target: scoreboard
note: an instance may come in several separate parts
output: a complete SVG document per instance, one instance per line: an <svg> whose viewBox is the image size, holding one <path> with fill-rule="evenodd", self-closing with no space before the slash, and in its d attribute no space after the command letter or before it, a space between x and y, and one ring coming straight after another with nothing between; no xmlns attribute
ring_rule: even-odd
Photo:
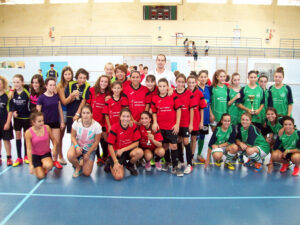
<svg viewBox="0 0 300 225"><path fill-rule="evenodd" d="M177 6L143 6L143 19L146 20L177 20Z"/></svg>

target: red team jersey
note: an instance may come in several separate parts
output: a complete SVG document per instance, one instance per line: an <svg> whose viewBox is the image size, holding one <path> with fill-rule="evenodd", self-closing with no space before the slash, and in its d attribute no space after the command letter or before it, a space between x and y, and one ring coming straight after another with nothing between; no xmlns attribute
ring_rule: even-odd
<svg viewBox="0 0 300 225"><path fill-rule="evenodd" d="M130 87L131 81L126 77L124 81L123 80L122 84L123 91L125 87L126 89L129 85Z"/></svg>
<svg viewBox="0 0 300 225"><path fill-rule="evenodd" d="M108 100L105 102L105 106L103 110L103 114L108 115L111 126L114 124L119 122L120 112L122 108L127 107L128 107L128 101L127 97L123 94L121 94L121 96L119 100L117 101L112 97Z"/></svg>
<svg viewBox="0 0 300 225"><path fill-rule="evenodd" d="M184 92L179 94L176 90L174 91L176 95L180 100L182 104L181 110L181 114L180 127L188 128L189 127L190 119L190 109L196 107L196 102L193 94L190 90L186 89L185 88Z"/></svg>
<svg viewBox="0 0 300 225"><path fill-rule="evenodd" d="M123 89L124 94L127 96L129 105L129 108L135 121L139 121L140 120L140 116L143 111L145 111L146 105L151 103L150 94L147 87L140 85L139 88L135 89L132 86L132 84Z"/></svg>
<svg viewBox="0 0 300 225"><path fill-rule="evenodd" d="M140 147L144 149L149 149L153 151L157 148L151 140L150 141L150 145L147 145L148 141L148 132L146 131L150 131L154 136L154 139L157 141L162 142L163 140L163 139L162 135L159 129L157 132L153 132L151 128L151 125L148 129L144 128L146 127L142 125L139 127L140 135L141 133L141 138L139 144Z"/></svg>
<svg viewBox="0 0 300 225"><path fill-rule="evenodd" d="M103 114L103 110L105 105L105 97L107 96L106 93L98 93L96 96L94 87L93 87L89 89L90 91L90 98L86 101L91 105L93 112L93 119L98 122L99 122L102 127L106 126L105 125L105 118Z"/></svg>
<svg viewBox="0 0 300 225"><path fill-rule="evenodd" d="M202 109L206 107L207 105L207 103L202 92L196 87L192 93L193 93L196 105L196 107L194 109L194 116L193 127L193 131L197 131L200 130L199 127L200 122L201 118L200 109Z"/></svg>
<svg viewBox="0 0 300 225"><path fill-rule="evenodd" d="M154 91L151 91L148 89L150 97L148 98L150 98L150 102L152 102L153 95L154 96L158 94L158 89L156 85L155 86L153 90Z"/></svg>
<svg viewBox="0 0 300 225"><path fill-rule="evenodd" d="M132 127L128 126L127 128L123 128L120 123L119 121L118 123L116 123L112 126L107 139L107 143L113 146L113 147L115 151L121 149L130 145L135 142L139 141L141 137L140 133L136 125L134 123Z"/></svg>
<svg viewBox="0 0 300 225"><path fill-rule="evenodd" d="M152 100L152 104L151 106L152 112L157 114L157 122L161 130L172 130L173 127L176 123L176 110L181 107L181 102L175 92L170 96L166 95L165 97L162 97L158 95L153 96Z"/></svg>

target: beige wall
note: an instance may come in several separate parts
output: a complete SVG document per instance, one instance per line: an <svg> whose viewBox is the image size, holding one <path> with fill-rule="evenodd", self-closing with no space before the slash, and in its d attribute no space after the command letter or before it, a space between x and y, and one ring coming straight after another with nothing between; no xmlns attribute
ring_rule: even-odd
<svg viewBox="0 0 300 225"><path fill-rule="evenodd" d="M211 36L233 36L233 30L237 25L241 30L242 37L257 37L265 39L266 35L266 29L271 28L276 30L274 37L269 44L262 43L267 47L279 47L279 42L280 38L300 38L300 7L287 7L277 6L275 0L272 6L231 5L231 0L226 5L204 4L190 4L183 1L183 4L178 4L178 21L143 21L143 4L138 0L133 3L121 3L107 4L93 3L92 0L87 4L49 4L47 0L44 5L4 5L0 6L0 36L44 36L45 41L49 44L59 45L59 38L52 44L48 37L49 28L55 26L55 36L58 37L64 35L153 35L153 44L170 44L169 37L177 32L182 32L186 35ZM159 35L163 37L162 41L158 42L156 38Z"/></svg>

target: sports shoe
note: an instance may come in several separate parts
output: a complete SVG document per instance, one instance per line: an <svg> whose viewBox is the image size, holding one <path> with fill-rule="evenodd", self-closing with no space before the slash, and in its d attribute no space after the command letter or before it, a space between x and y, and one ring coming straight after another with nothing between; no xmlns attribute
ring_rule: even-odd
<svg viewBox="0 0 300 225"><path fill-rule="evenodd" d="M292 175L293 176L298 176L299 174L299 166L297 166L295 165Z"/></svg>
<svg viewBox="0 0 300 225"><path fill-rule="evenodd" d="M53 164L57 169L62 169L63 168L61 164L57 161L54 161Z"/></svg>
<svg viewBox="0 0 300 225"><path fill-rule="evenodd" d="M98 166L100 166L104 165L105 162L104 161L102 158L98 158L96 163L97 163Z"/></svg>
<svg viewBox="0 0 300 225"><path fill-rule="evenodd" d="M262 163L260 163L256 162L254 165L255 168L254 171L257 172L261 171L263 167L262 168Z"/></svg>
<svg viewBox="0 0 300 225"><path fill-rule="evenodd" d="M240 154L238 157L238 162L243 164L244 162L243 154Z"/></svg>
<svg viewBox="0 0 300 225"><path fill-rule="evenodd" d="M185 169L184 172L184 174L190 174L192 172L193 168L190 164L188 164Z"/></svg>
<svg viewBox="0 0 300 225"><path fill-rule="evenodd" d="M7 166L12 166L13 163L11 159L7 159Z"/></svg>
<svg viewBox="0 0 300 225"><path fill-rule="evenodd" d="M131 175L136 176L138 175L138 172L134 165L129 165L131 166L126 166L126 167L130 172Z"/></svg>
<svg viewBox="0 0 300 225"><path fill-rule="evenodd" d="M184 175L183 171L180 169L182 168L176 167L175 172L176 170L176 176L181 177L185 176Z"/></svg>
<svg viewBox="0 0 300 225"><path fill-rule="evenodd" d="M161 171L162 170L162 166L160 162L155 162L155 164L156 170Z"/></svg>
<svg viewBox="0 0 300 225"><path fill-rule="evenodd" d="M220 167L221 165L221 160L217 160L215 163L216 166Z"/></svg>
<svg viewBox="0 0 300 225"><path fill-rule="evenodd" d="M248 159L248 161L242 165L246 166L244 167L250 167L254 165L255 163L252 159Z"/></svg>
<svg viewBox="0 0 300 225"><path fill-rule="evenodd" d="M29 164L28 156L25 156L24 158L24 162L27 164Z"/></svg>
<svg viewBox="0 0 300 225"><path fill-rule="evenodd" d="M184 167L184 162L182 162L178 161L178 163L177 167L181 169L182 168Z"/></svg>
<svg viewBox="0 0 300 225"><path fill-rule="evenodd" d="M150 162L146 162L145 166L145 170L148 172L152 171L151 170L151 163Z"/></svg>
<svg viewBox="0 0 300 225"><path fill-rule="evenodd" d="M67 163L65 159L63 158L61 158L57 161L62 165L67 165Z"/></svg>
<svg viewBox="0 0 300 225"><path fill-rule="evenodd" d="M162 171L168 171L170 168L170 163L166 162L164 162L166 163L162 165Z"/></svg>
<svg viewBox="0 0 300 225"><path fill-rule="evenodd" d="M199 156L198 154L197 159L200 163L205 163L205 159L200 155Z"/></svg>
<svg viewBox="0 0 300 225"><path fill-rule="evenodd" d="M82 168L78 171L80 172L76 172L76 170L74 170L72 177L74 178L78 178L82 173Z"/></svg>
<svg viewBox="0 0 300 225"><path fill-rule="evenodd" d="M156 164L154 159L151 159L150 163L152 167L153 166Z"/></svg>
<svg viewBox="0 0 300 225"><path fill-rule="evenodd" d="M235 170L235 168L232 164L231 162L227 162L223 165L226 167L230 170Z"/></svg>
<svg viewBox="0 0 300 225"><path fill-rule="evenodd" d="M22 164L23 164L23 159L21 158L17 158L15 162L13 163L13 167L16 167Z"/></svg>
<svg viewBox="0 0 300 225"><path fill-rule="evenodd" d="M280 169L280 172L283 173L285 173L289 167L289 163L286 163L282 164L282 165Z"/></svg>

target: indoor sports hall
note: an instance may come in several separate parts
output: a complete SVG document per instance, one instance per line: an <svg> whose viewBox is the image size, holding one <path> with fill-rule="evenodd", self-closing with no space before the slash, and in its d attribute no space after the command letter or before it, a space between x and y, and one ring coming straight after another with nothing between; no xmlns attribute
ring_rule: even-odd
<svg viewBox="0 0 300 225"><path fill-rule="evenodd" d="M141 71L146 77L145 66L149 72L156 70L158 56L165 56L165 69L172 72L178 71L188 77L194 70L196 74L205 69L211 82L215 71L222 69L230 76L234 73L239 73L241 87L247 85L249 71L258 71L259 75L268 78L268 88L276 83L275 75L278 67L284 67L284 83L291 88L293 101L291 117L295 120L295 133L300 125L300 0L0 0L0 76L7 79L9 87L5 90L0 84L0 95L15 89L13 79L17 73L23 76L25 85L30 85L33 74L39 74L46 79L54 66L56 85L61 81L63 67L70 66L75 74L81 67L89 72L88 82L92 88L100 75L107 74L106 67L107 63L116 66L126 64L131 75L142 65ZM1 160L0 171L0 225L20 224L37 225L88 224L115 225L183 225L192 224L215 225L220 224L295 225L300 223L300 216L298 212L300 205L300 176L291 176L296 165L291 164L285 173L281 172L281 164L275 163L273 172L267 173L271 157L269 153L263 161L261 170L257 172L254 167L248 167L236 160L233 164L236 170L230 170L222 163L219 168L211 156L208 168L204 168L204 163L197 160L197 144L191 173L179 177L169 172L159 171L153 164L150 171L146 171L144 166L137 166L138 175L134 176L125 168L124 180L116 181L112 175L94 161L93 168L90 176L81 175L74 179L74 169L67 157L68 150L73 144L70 133L65 133L63 140L62 153L67 163L62 169L53 167L42 180L29 172L30 165L23 163L17 166L7 166L7 153L1 134L5 118L1 114L0 119ZM207 158L208 145L213 133L209 127L209 134L205 135L202 157ZM14 163L17 158L16 133L11 141L11 158ZM4 110L0 103L0 114ZM22 156L24 151L22 138Z"/></svg>

